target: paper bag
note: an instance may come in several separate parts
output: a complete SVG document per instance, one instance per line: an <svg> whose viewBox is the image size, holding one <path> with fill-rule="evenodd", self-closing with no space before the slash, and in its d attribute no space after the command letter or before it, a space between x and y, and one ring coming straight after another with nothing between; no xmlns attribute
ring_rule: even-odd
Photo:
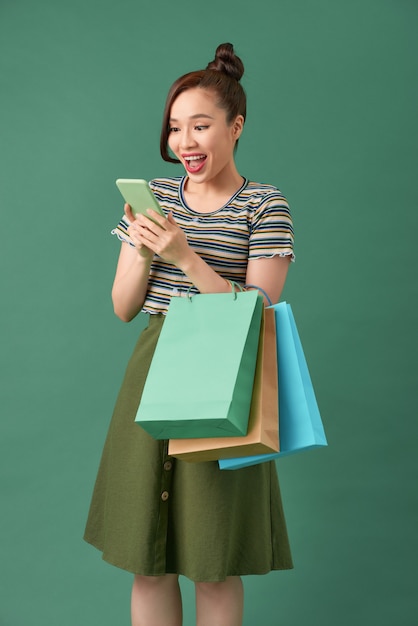
<svg viewBox="0 0 418 626"><path fill-rule="evenodd" d="M247 431L261 323L263 299L256 291L208 294L172 298L160 335L149 371L135 421L156 439L207 437L245 435Z"/></svg>
<svg viewBox="0 0 418 626"><path fill-rule="evenodd" d="M279 386L279 414L280 452L270 454L249 456L228 460L219 460L219 466L223 469L236 469L271 460L300 451L318 447L326 446L327 442L322 421L303 349L290 304L283 302L270 307L275 311L277 343Z"/></svg>
<svg viewBox="0 0 418 626"><path fill-rule="evenodd" d="M273 309L265 309L262 320L254 382L247 435L235 437L202 438L192 439L173 439L169 441L168 455L187 461L206 461L237 457L246 454L260 454L279 450L278 415L278 382L275 314Z"/></svg>

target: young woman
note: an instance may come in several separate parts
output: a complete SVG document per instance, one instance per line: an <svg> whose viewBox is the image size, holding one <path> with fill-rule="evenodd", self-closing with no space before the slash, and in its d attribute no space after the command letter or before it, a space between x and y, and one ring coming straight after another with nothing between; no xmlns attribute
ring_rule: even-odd
<svg viewBox="0 0 418 626"><path fill-rule="evenodd" d="M241 626L243 617L243 593L241 576L292 568L292 564L276 471L274 463L266 463L235 471L220 471L217 462L188 463L167 456L168 442L154 440L134 422L149 365L172 295L185 295L188 291L206 293L231 291L230 281L262 287L274 302L278 301L293 254L292 224L287 202L278 189L270 185L254 183L238 174L233 155L243 129L246 113L246 98L240 82L244 69L231 44L221 44L208 68L181 76L172 86L167 97L161 136L161 154L165 161L181 162L187 173L182 177L151 180L150 185L164 211L165 218L149 209L149 216L134 217L128 204L124 216L114 231L122 241L112 293L115 315L128 322L141 311L149 314L149 324L140 337L129 363L115 408L98 473L84 539L102 551L104 560L133 573L132 626L181 626L182 608L178 579L182 574L195 582L197 626Z"/></svg>

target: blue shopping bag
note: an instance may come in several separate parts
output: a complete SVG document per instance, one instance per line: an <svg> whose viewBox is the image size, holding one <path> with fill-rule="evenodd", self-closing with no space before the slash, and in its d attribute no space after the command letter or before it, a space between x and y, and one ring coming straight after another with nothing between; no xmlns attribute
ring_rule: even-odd
<svg viewBox="0 0 418 626"><path fill-rule="evenodd" d="M229 459L219 460L220 469L236 469L272 460L301 451L318 447L327 446L327 442L322 421L303 349L290 304L284 302L271 306L275 311L277 336L278 373L279 383L279 428L280 452Z"/></svg>

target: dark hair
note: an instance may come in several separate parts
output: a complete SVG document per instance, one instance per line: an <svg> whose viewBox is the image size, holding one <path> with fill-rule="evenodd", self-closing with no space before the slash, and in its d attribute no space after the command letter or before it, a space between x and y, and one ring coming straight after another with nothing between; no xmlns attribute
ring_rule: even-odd
<svg viewBox="0 0 418 626"><path fill-rule="evenodd" d="M243 88L239 82L244 72L244 67L242 61L234 52L233 45L225 42L217 47L214 60L207 65L206 69L187 73L176 80L170 88L165 105L160 140L160 150L162 158L166 161L178 164L179 160L171 157L168 148L169 124L170 111L174 101L181 93L189 89L197 87L214 91L218 99L217 104L220 108L225 109L227 122L229 125L239 114L246 118L246 96Z"/></svg>

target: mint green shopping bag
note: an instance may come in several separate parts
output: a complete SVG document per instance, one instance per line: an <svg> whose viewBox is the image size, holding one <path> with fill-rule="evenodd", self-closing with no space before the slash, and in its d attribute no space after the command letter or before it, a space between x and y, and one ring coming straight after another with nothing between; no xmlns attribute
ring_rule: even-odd
<svg viewBox="0 0 418 626"><path fill-rule="evenodd" d="M247 432L264 299L255 291L230 293L204 294L182 297L173 297L155 350L135 420L143 428L156 439L167 439L245 435Z"/></svg>

